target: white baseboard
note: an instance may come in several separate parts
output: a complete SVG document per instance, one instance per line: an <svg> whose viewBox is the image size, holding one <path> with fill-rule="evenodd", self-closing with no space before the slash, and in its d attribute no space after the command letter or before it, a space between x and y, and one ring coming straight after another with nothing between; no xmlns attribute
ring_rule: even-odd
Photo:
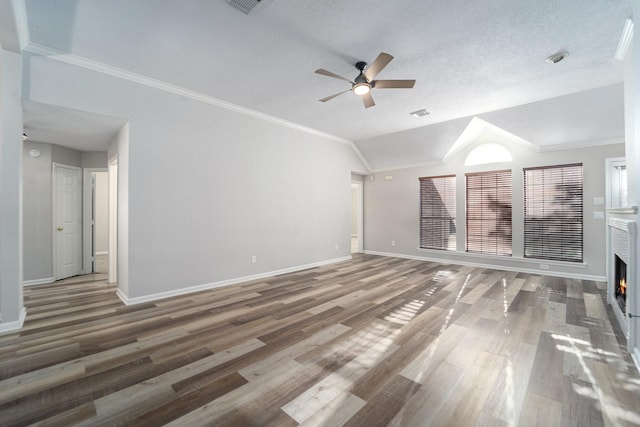
<svg viewBox="0 0 640 427"><path fill-rule="evenodd" d="M548 276L597 281L603 282L607 280L605 276L600 276L580 274L569 273L546 270L529 269L520 267L500 266L489 264L452 260L445 260L438 258L434 258L419 256L401 254L384 252L365 250L364 253L367 254L391 257L441 263L485 268L499 270L520 272L538 275Z"/></svg>
<svg viewBox="0 0 640 427"><path fill-rule="evenodd" d="M4 334L12 332L21 329L24 323L26 315L26 309L23 307L21 311L19 319L17 321L9 322L4 323L0 322L0 334Z"/></svg>
<svg viewBox="0 0 640 427"><path fill-rule="evenodd" d="M25 280L22 282L24 287L25 286L29 286L54 283L53 282L56 280L52 277L48 278L30 280Z"/></svg>
<svg viewBox="0 0 640 427"><path fill-rule="evenodd" d="M631 355L637 370L640 372L640 348L636 347L635 347L631 353Z"/></svg>
<svg viewBox="0 0 640 427"><path fill-rule="evenodd" d="M115 292L125 305L130 305L154 301L166 298L207 290L260 279L307 269L335 263L352 260L352 255L331 259L308 264L262 273L254 275L246 276L210 283L159 293L138 297L130 298L119 289Z"/></svg>

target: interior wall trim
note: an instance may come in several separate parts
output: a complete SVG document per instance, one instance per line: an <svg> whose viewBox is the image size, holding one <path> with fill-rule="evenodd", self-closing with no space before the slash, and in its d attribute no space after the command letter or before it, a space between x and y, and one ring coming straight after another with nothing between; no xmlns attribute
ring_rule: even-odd
<svg viewBox="0 0 640 427"><path fill-rule="evenodd" d="M43 45L29 41L24 48L24 51L34 54L108 75L189 98L197 101L223 108L303 132L348 145L352 147L361 159L363 158L353 141L333 135L286 120L244 107L207 95L166 82L128 71L77 55L71 54Z"/></svg>
<svg viewBox="0 0 640 427"><path fill-rule="evenodd" d="M622 137L605 139L565 143L566 144L556 144L548 146L540 146L540 152L552 152L557 151L577 149L594 147L599 146L619 144L625 144L625 139L623 135Z"/></svg>
<svg viewBox="0 0 640 427"><path fill-rule="evenodd" d="M365 250L364 253L374 255L407 259L435 262L443 264L461 265L507 271L513 271L539 275L567 278L583 280L589 280L602 282L606 282L606 277L593 275L578 274L548 270L542 270L508 266L469 262L454 260L443 260L443 259L393 253Z"/></svg>
<svg viewBox="0 0 640 427"><path fill-rule="evenodd" d="M596 140L577 142L562 144L558 144L550 146L541 146L538 151L542 153L576 149L589 148L600 146L620 144L625 144L625 137L618 137L620 138L615 138L600 140ZM443 160L438 161L434 161L412 164L400 165L389 167L375 169L371 169L370 172L373 173L389 172L417 168L441 165L447 163Z"/></svg>
<svg viewBox="0 0 640 427"><path fill-rule="evenodd" d="M29 286L54 283L53 282L55 281L54 277L51 277L47 278L29 280L24 280L23 282L23 286Z"/></svg>
<svg viewBox="0 0 640 427"><path fill-rule="evenodd" d="M291 267L273 271L261 273L254 275L244 276L231 279L184 288L138 297L130 298L126 295L118 288L116 293L125 305L132 305L142 303L150 302L171 297L178 296L211 289L228 286L235 284L271 277L282 274L290 273L320 266L351 260L353 256L349 255L344 257L330 259L308 264Z"/></svg>
<svg viewBox="0 0 640 427"><path fill-rule="evenodd" d="M19 319L17 321L9 322L4 323L0 322L0 335L18 330L22 328L26 315L26 308L23 307L21 311Z"/></svg>

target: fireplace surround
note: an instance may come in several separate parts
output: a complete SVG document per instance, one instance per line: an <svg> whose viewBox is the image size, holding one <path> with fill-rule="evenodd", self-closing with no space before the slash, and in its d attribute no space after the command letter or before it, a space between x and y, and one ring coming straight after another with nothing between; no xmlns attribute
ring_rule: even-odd
<svg viewBox="0 0 640 427"><path fill-rule="evenodd" d="M636 224L635 215L632 219L609 217L608 222L608 239L607 272L608 285L607 292L607 299L624 333L628 340L635 335L632 330L637 322L630 321L629 313L638 313L636 305L638 288L636 283L634 283L636 263Z"/></svg>

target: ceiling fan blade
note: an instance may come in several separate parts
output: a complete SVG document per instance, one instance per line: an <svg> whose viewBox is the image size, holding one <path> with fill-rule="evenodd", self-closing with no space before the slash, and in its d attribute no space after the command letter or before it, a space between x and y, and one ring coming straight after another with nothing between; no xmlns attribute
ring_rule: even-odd
<svg viewBox="0 0 640 427"><path fill-rule="evenodd" d="M339 79L344 80L353 84L354 83L350 80L342 76L336 74L327 70L323 69L318 69L314 71L316 72L315 73L331 77Z"/></svg>
<svg viewBox="0 0 640 427"><path fill-rule="evenodd" d="M361 95L365 108L367 108L371 107L375 105L375 103L372 97L370 92L364 95Z"/></svg>
<svg viewBox="0 0 640 427"><path fill-rule="evenodd" d="M415 84L415 80L377 80L372 82L374 88L378 89L393 88L412 88Z"/></svg>
<svg viewBox="0 0 640 427"><path fill-rule="evenodd" d="M328 96L319 100L321 102L326 102L344 93L351 91L351 89L347 89L338 93Z"/></svg>
<svg viewBox="0 0 640 427"><path fill-rule="evenodd" d="M373 80L376 75L384 68L386 67L389 62L393 59L393 56L383 52L378 55L378 56L367 68L363 73L366 78L369 81Z"/></svg>

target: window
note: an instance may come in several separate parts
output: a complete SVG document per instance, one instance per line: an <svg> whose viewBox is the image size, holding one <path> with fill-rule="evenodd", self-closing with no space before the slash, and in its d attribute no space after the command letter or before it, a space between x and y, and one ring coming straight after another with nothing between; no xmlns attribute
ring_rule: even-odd
<svg viewBox="0 0 640 427"><path fill-rule="evenodd" d="M511 256L512 252L512 177L511 170L502 170L480 173L466 174L467 222L467 231L466 246L467 252L503 256Z"/></svg>
<svg viewBox="0 0 640 427"><path fill-rule="evenodd" d="M511 153L506 148L499 144L495 143L485 143L474 148L467 156L464 162L465 166L474 165L502 162L511 162L512 158Z"/></svg>
<svg viewBox="0 0 640 427"><path fill-rule="evenodd" d="M452 250L456 250L456 179L454 174L446 176L430 177L419 178L420 182L420 248L426 248Z"/></svg>
<svg viewBox="0 0 640 427"><path fill-rule="evenodd" d="M582 262L583 258L583 175L582 164L565 165L524 169L524 256L531 258L577 262Z"/></svg>

